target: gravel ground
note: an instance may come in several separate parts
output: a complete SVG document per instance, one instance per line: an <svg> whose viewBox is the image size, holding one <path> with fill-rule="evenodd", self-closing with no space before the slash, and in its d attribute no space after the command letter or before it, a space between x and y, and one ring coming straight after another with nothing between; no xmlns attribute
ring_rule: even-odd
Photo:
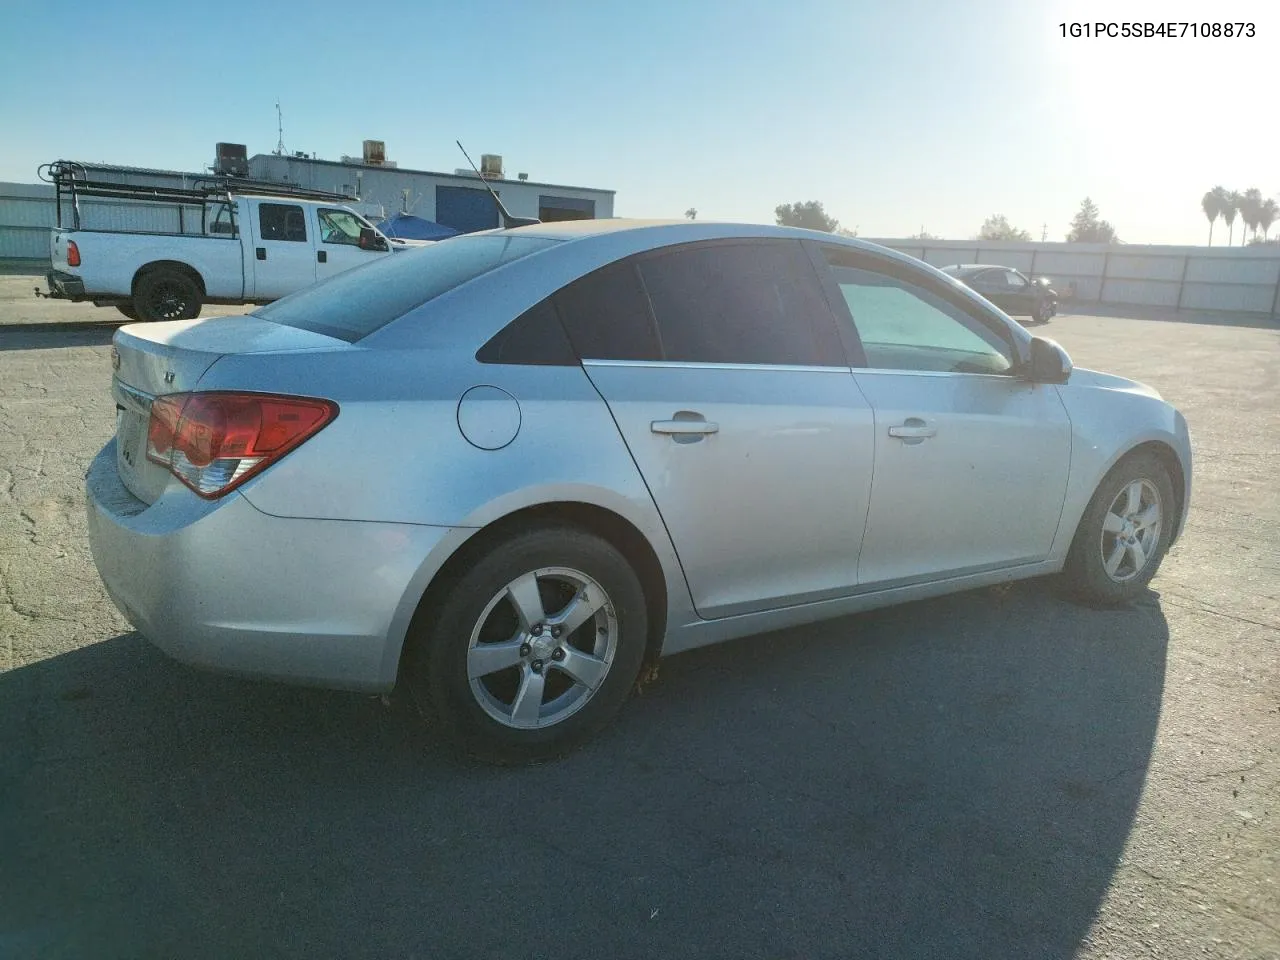
<svg viewBox="0 0 1280 960"><path fill-rule="evenodd" d="M33 300L34 278L0 276L0 957L392 956L701 957L1280 957L1280 496L1280 331L1268 325L1066 315L1047 327L1078 363L1149 381L1188 415L1196 451L1191 523L1142 603L1115 613L1071 606L1043 581L916 604L676 656L603 737L561 763L500 772L456 763L399 707L371 698L258 684L198 673L168 661L138 638L105 598L88 554L81 501L81 474L113 428L107 352L114 311Z"/></svg>

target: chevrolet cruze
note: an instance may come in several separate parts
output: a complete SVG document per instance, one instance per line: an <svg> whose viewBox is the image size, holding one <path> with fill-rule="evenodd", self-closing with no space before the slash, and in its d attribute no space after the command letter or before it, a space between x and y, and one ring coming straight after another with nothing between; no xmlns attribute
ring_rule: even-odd
<svg viewBox="0 0 1280 960"><path fill-rule="evenodd" d="M1191 492L1191 452L1185 419L1146 385L1083 369L950 277L913 259L865 242L781 227L611 220L535 225L454 238L345 273L245 316L124 326L113 340L116 433L87 471L89 530L95 561L112 600L146 638L182 661L241 674L366 691L404 690L474 755L505 762L556 755L600 728L617 712L644 666L657 657L751 633L1021 578L1060 573L1072 589L1097 604L1121 603L1140 593L1183 528Z"/></svg>

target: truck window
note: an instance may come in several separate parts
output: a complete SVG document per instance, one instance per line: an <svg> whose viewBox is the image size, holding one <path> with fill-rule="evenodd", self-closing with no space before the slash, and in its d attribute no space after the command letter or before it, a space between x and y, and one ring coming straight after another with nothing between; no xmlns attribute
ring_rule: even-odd
<svg viewBox="0 0 1280 960"><path fill-rule="evenodd" d="M235 237L236 233L234 218L234 208L226 203L217 205L216 214L208 224L208 232L214 235Z"/></svg>
<svg viewBox="0 0 1280 960"><path fill-rule="evenodd" d="M358 245L361 229L370 226L349 211L322 208L317 211L319 220L320 238L323 243L335 244Z"/></svg>
<svg viewBox="0 0 1280 960"><path fill-rule="evenodd" d="M305 215L301 206L284 204L263 203L259 204L259 236L264 240L307 242Z"/></svg>

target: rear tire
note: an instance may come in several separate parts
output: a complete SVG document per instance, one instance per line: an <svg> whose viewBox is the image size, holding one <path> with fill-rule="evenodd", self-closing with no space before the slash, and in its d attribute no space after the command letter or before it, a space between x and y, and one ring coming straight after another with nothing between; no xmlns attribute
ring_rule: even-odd
<svg viewBox="0 0 1280 960"><path fill-rule="evenodd" d="M502 764L535 762L561 756L599 731L616 715L636 681L646 647L648 623L644 592L634 569L617 549L598 536L573 527L545 527L512 536L496 545L452 582L435 610L427 610L407 641L402 679L423 716L437 720L454 743L479 760Z"/></svg>
<svg viewBox="0 0 1280 960"><path fill-rule="evenodd" d="M1083 601L1100 606L1119 606L1140 597L1155 574L1166 552L1176 519L1176 503L1168 470L1158 457L1148 453L1138 453L1121 460L1103 479L1080 520L1063 573L1069 591Z"/></svg>
<svg viewBox="0 0 1280 960"><path fill-rule="evenodd" d="M131 303L128 304L116 304L116 309L127 318L132 321L137 321L141 319Z"/></svg>
<svg viewBox="0 0 1280 960"><path fill-rule="evenodd" d="M140 320L157 321L193 319L199 315L202 304L202 297L199 285L189 272L169 267L159 267L143 273L135 283L133 307Z"/></svg>

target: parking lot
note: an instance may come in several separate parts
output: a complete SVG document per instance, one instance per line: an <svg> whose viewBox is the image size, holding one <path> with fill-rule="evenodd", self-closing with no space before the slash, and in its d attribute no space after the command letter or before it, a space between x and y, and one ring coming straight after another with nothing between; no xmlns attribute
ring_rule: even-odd
<svg viewBox="0 0 1280 960"><path fill-rule="evenodd" d="M103 594L85 542L81 475L114 427L108 348L117 312L33 299L35 278L0 276L0 957L343 956L414 957L1280 957L1280 325L1194 317L1062 315L1045 328L1082 365L1148 381L1187 414L1197 459L1190 524L1142 602L1121 612L1086 609L1059 598L1051 581L980 591L773 634L673 657L603 736L560 763L502 771L454 761L398 702L255 683L198 673L168 660L135 635Z"/></svg>

